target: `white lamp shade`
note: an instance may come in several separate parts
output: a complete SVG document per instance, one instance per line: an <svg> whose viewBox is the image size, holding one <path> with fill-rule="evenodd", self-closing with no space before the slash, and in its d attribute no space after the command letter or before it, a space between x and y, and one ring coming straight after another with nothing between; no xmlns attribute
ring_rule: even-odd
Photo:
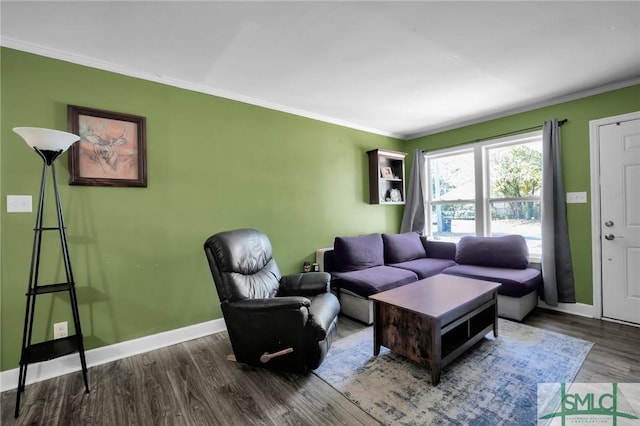
<svg viewBox="0 0 640 426"><path fill-rule="evenodd" d="M12 130L22 137L31 148L37 148L41 150L58 151L62 150L64 152L75 142L81 138L77 135L62 131L51 129L31 127L17 127Z"/></svg>

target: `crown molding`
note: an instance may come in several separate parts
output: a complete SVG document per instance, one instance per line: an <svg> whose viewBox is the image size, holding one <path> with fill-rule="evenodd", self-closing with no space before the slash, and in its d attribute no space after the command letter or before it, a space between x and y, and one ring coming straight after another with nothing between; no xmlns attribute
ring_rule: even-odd
<svg viewBox="0 0 640 426"><path fill-rule="evenodd" d="M640 84L640 77L598 87L558 97L551 98L543 101L497 112L462 121L453 121L443 126L428 127L416 132L392 132L353 123L333 117L283 105L261 99L227 91L220 89L158 74L148 73L143 72L109 62L52 48L7 37L1 37L0 42L1 46L59 60L153 82L248 104L339 126L410 142L415 139L508 116L575 100L635 85Z"/></svg>
<svg viewBox="0 0 640 426"><path fill-rule="evenodd" d="M463 121L453 122L445 126L438 126L426 129L420 132L403 134L399 137L406 141L410 141L422 137L436 134L480 123L538 109L555 105L580 99L624 88L640 84L640 77L635 78L569 94L560 97L556 97L539 102L486 115L481 116L473 119Z"/></svg>
<svg viewBox="0 0 640 426"><path fill-rule="evenodd" d="M1 46L71 63L166 85L240 102L310 119L383 136L399 139L403 139L402 134L387 131L357 124L336 118L300 109L282 105L265 100L227 91L220 89L158 74L143 72L109 62L52 48L7 37L1 37L0 42Z"/></svg>

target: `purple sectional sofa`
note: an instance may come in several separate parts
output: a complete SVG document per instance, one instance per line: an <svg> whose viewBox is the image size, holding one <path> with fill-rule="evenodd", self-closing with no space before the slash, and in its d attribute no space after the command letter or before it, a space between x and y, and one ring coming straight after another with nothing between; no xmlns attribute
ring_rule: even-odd
<svg viewBox="0 0 640 426"><path fill-rule="evenodd" d="M336 237L333 248L317 250L316 257L322 270L332 273L332 286L340 300L343 314L368 324L373 322L372 302L367 298L374 294L441 273L498 282L502 284L498 292L498 314L503 317L520 320L537 305L538 291L542 282L540 270L530 267L528 260L528 250L524 237L517 235L498 237L463 237L458 244L439 241L430 241L416 233L390 234L375 233L361 236Z"/></svg>

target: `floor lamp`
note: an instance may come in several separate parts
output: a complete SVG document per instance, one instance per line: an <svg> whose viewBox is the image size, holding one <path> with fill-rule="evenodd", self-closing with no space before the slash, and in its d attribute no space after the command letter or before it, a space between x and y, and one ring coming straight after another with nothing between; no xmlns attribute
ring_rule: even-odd
<svg viewBox="0 0 640 426"><path fill-rule="evenodd" d="M55 160L75 142L80 139L77 135L57 130L29 127L15 127L14 132L21 136L26 142L43 160L43 165L33 245L26 304L15 413L16 418L19 414L21 393L24 391L28 364L45 361L76 352L79 353L86 393L89 392L86 363L75 286L69 256L67 240L55 171ZM67 337L32 344L32 335L37 295L67 291L69 295L75 334ZM42 235L46 231L58 231L62 248L62 255L67 282L51 284L39 284ZM57 227L43 227L44 200L49 169L52 175L57 217Z"/></svg>

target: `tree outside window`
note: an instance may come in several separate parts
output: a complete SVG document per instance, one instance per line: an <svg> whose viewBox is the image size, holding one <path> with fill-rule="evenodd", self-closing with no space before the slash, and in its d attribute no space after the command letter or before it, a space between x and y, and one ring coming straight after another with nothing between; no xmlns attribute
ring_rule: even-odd
<svg viewBox="0 0 640 426"><path fill-rule="evenodd" d="M427 211L430 222L429 234L432 238L455 241L464 235L492 235L519 234L524 236L529 247L530 254L534 259L540 256L541 240L542 143L540 131L524 135L520 135L502 139L482 142L456 150L446 150L428 153L426 157L430 192ZM486 181L478 181L475 176L486 176ZM482 170L475 169L482 166Z"/></svg>
<svg viewBox="0 0 640 426"><path fill-rule="evenodd" d="M540 221L541 216L540 205L529 201L515 201L503 203L502 208L497 208L495 199L510 199L535 198L539 199L542 186L542 155L539 149L528 144L494 149L490 149L490 170L491 184L492 216L496 219L527 220Z"/></svg>

